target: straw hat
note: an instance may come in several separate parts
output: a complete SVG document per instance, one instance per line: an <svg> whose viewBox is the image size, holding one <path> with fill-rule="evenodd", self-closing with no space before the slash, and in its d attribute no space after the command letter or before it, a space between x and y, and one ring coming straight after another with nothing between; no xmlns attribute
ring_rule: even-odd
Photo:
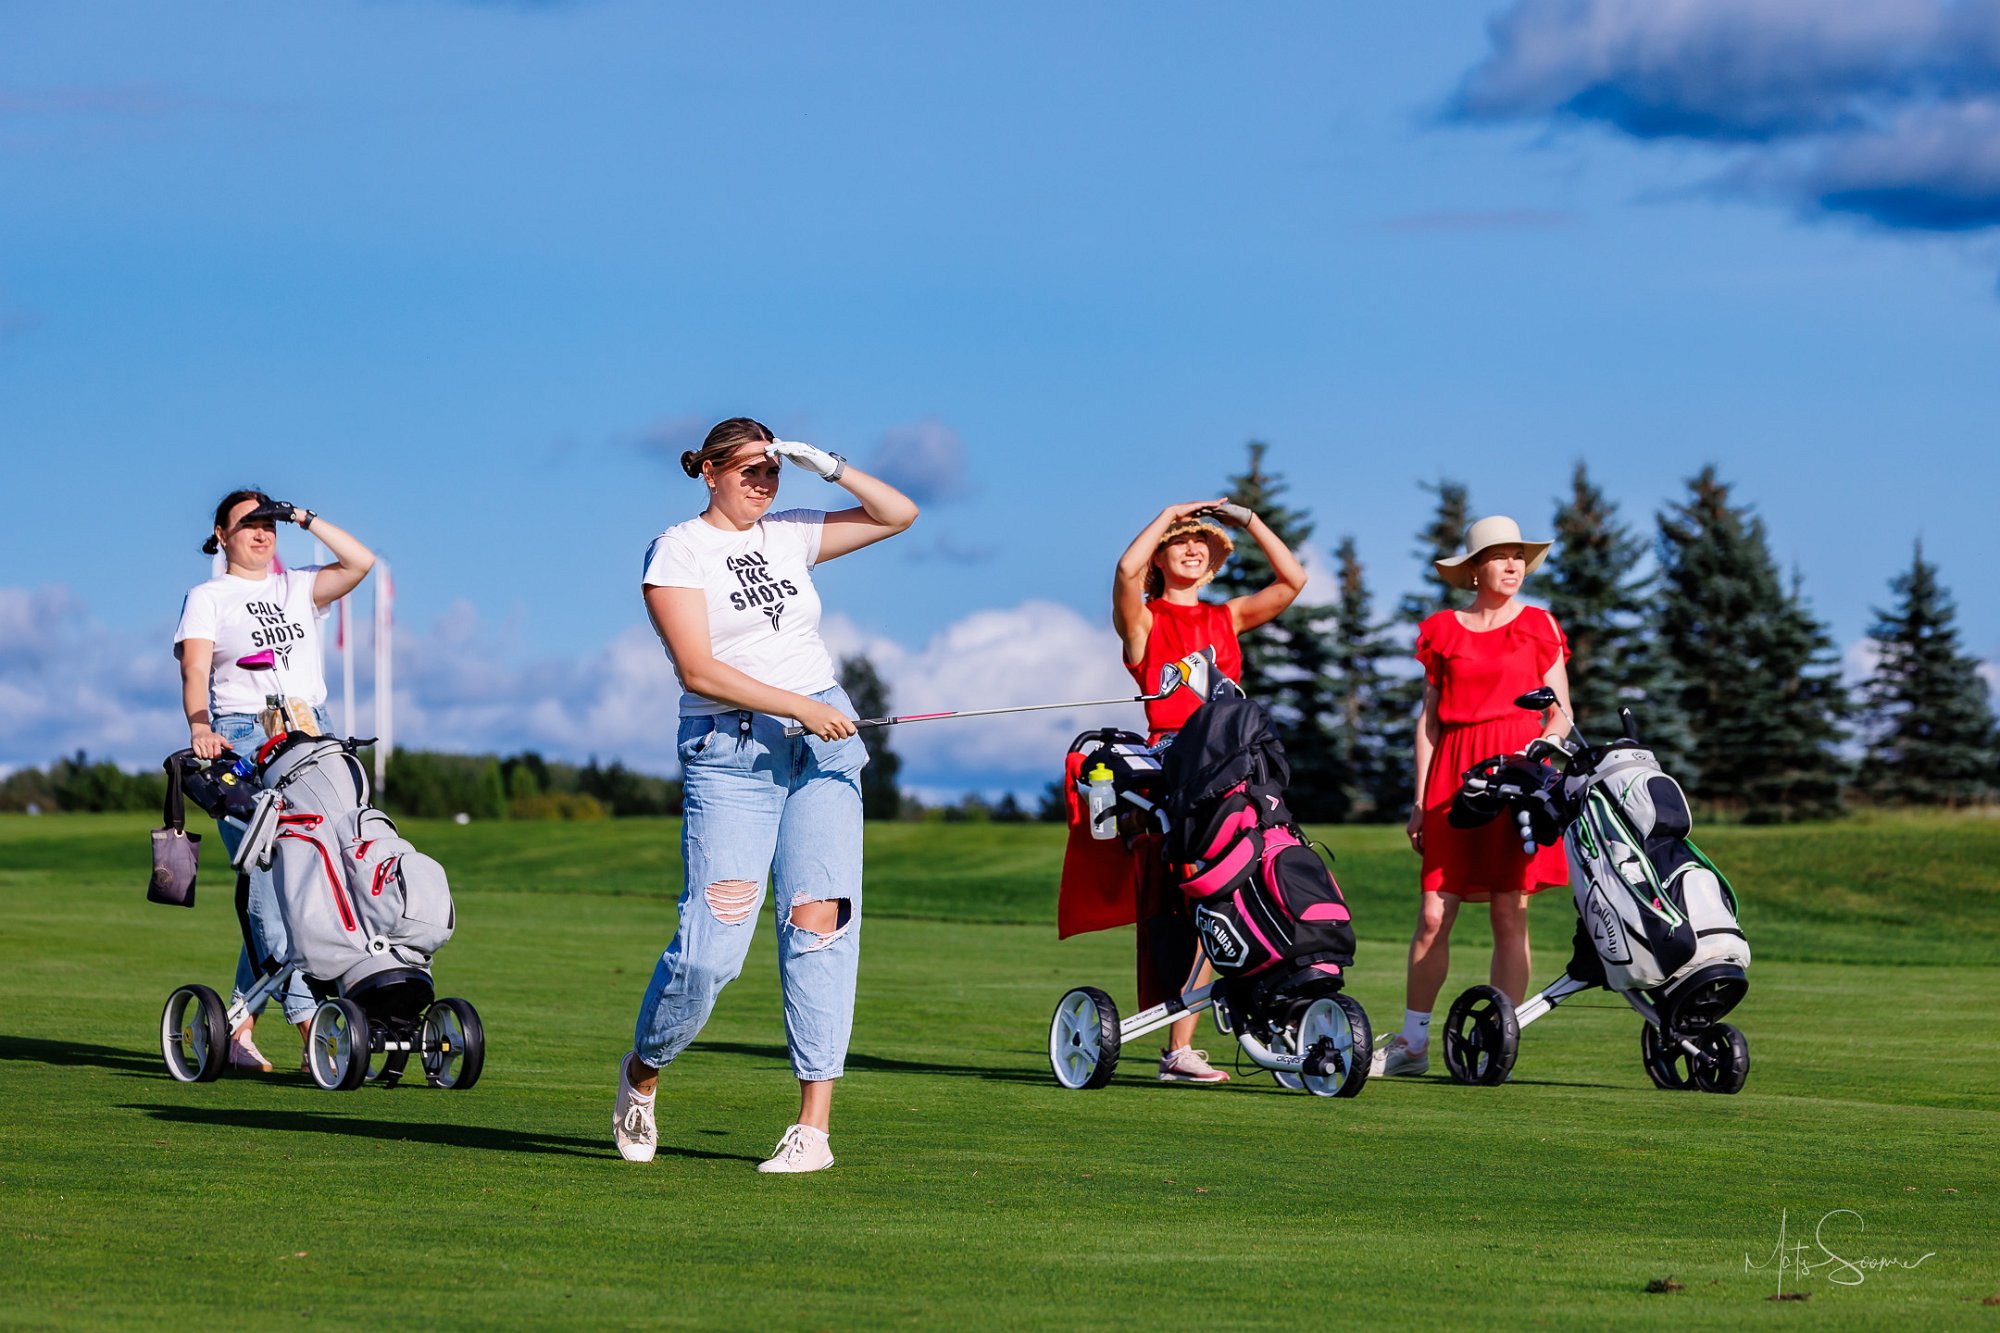
<svg viewBox="0 0 2000 1333"><path fill-rule="evenodd" d="M1540 567L1552 545L1550 541L1534 542L1525 540L1516 521L1506 516L1490 516L1474 522L1467 530L1463 550L1460 554L1433 562L1439 577L1452 586L1463 589L1472 589L1477 567L1487 550L1501 546L1519 546L1523 549L1527 573L1531 574Z"/></svg>
<svg viewBox="0 0 2000 1333"><path fill-rule="evenodd" d="M1172 542L1191 535L1200 536L1210 548L1211 558L1206 573L1196 586L1201 587L1213 580L1223 563L1233 551L1233 540L1223 529L1211 523L1189 518L1176 521L1165 530L1155 548L1155 556ZM1157 566L1147 570L1147 595L1157 597L1164 588L1164 580Z"/></svg>

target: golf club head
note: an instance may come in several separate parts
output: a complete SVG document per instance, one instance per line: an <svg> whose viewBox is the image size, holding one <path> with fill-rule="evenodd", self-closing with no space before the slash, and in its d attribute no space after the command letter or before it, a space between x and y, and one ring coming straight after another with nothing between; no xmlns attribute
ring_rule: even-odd
<svg viewBox="0 0 2000 1333"><path fill-rule="evenodd" d="M274 650L267 649L260 652L240 657L235 662L239 668L250 671L267 671L276 669L276 660Z"/></svg>
<svg viewBox="0 0 2000 1333"><path fill-rule="evenodd" d="M1553 687L1543 686L1518 696L1514 702L1516 707L1526 710L1541 712L1555 705L1558 699Z"/></svg>
<svg viewBox="0 0 2000 1333"><path fill-rule="evenodd" d="M1204 702L1208 700L1211 683L1215 676L1213 647L1205 647L1162 669L1161 690L1163 695L1183 686L1196 692ZM1176 682L1169 677L1178 677Z"/></svg>

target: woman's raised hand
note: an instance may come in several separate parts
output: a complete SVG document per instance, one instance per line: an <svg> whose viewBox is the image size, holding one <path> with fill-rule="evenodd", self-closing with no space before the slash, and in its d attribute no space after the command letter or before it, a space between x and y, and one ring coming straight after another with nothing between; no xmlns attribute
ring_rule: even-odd
<svg viewBox="0 0 2000 1333"><path fill-rule="evenodd" d="M856 735L857 729L853 720L833 706L808 698L795 711L796 720L810 733L825 741L836 741Z"/></svg>
<svg viewBox="0 0 2000 1333"><path fill-rule="evenodd" d="M1214 499L1167 506L1162 512L1162 519L1172 522L1190 518L1212 511L1229 502L1225 498L1219 497Z"/></svg>
<svg viewBox="0 0 2000 1333"><path fill-rule="evenodd" d="M845 467L844 459L806 443L782 440L774 440L765 446L766 456L790 461L828 481L836 480Z"/></svg>

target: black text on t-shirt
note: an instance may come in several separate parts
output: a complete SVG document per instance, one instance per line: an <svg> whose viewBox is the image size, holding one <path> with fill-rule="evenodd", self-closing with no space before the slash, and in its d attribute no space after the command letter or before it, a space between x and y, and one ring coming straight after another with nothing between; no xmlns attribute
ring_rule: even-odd
<svg viewBox="0 0 2000 1333"><path fill-rule="evenodd" d="M287 621L284 610L280 605L260 600L252 600L245 603L246 609L258 622L259 627L251 632L251 643L254 650L275 649L283 666L289 670L291 645L306 639L305 627L296 621Z"/></svg>
<svg viewBox="0 0 2000 1333"><path fill-rule="evenodd" d="M774 632L778 630L787 599L798 595L798 587L792 580L776 578L770 571L766 557L760 552L752 552L744 555L725 558L725 567L735 575L741 587L729 595L730 605L738 611L758 607L769 620Z"/></svg>

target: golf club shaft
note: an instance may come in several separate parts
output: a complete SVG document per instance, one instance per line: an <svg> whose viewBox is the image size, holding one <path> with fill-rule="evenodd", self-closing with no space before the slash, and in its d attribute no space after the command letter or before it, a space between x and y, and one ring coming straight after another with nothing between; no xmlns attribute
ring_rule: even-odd
<svg viewBox="0 0 2000 1333"><path fill-rule="evenodd" d="M1156 701L1164 695L1154 694L1108 699L951 711L881 718L857 719L856 728L870 728L925 721L988 716L1038 711L1081 708ZM804 733L805 727L794 724L785 729L785 736L794 737Z"/></svg>

